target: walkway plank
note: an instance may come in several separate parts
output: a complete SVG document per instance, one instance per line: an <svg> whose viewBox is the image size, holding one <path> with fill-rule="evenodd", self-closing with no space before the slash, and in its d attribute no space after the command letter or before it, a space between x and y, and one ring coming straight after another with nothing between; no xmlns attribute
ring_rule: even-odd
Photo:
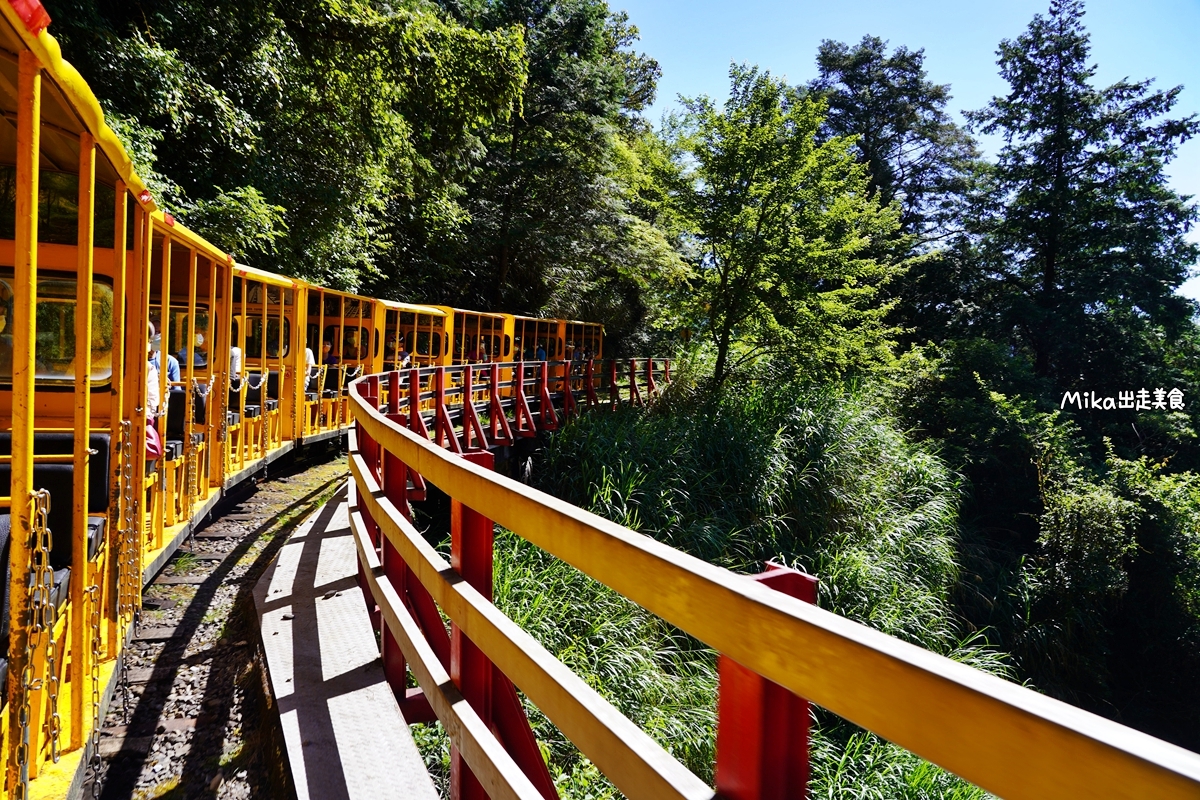
<svg viewBox="0 0 1200 800"><path fill-rule="evenodd" d="M280 718L297 800L436 800L438 796L386 679L362 593L356 582L356 549L349 527L345 487L329 503L296 529L257 585L254 592L268 677Z"/></svg>

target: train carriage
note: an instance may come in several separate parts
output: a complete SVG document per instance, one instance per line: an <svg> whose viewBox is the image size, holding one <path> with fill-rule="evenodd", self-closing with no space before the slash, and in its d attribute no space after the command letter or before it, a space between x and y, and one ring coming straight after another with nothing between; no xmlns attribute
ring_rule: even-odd
<svg viewBox="0 0 1200 800"><path fill-rule="evenodd" d="M511 316L388 301L325 288L242 265L158 208L82 79L61 57L39 3L0 1L0 103L8 123L0 127L0 415L11 422L0 434L0 479L10 487L0 502L0 541L8 560L0 671L5 686L0 724L7 767L2 796L63 797L82 780L85 754L96 752L99 722L117 659L129 635L143 587L223 494L296 445L344 435L348 422L348 384L365 373L410 366L427 367L516 356Z"/></svg>

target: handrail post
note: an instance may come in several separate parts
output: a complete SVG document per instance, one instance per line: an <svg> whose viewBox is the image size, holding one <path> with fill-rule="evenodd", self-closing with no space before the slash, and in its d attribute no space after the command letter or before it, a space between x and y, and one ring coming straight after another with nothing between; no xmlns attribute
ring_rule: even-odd
<svg viewBox="0 0 1200 800"><path fill-rule="evenodd" d="M806 799L810 769L808 743L810 722L808 701L746 668L722 654L718 660L719 681L715 779L718 794L727 800L802 800ZM767 571L749 578L808 603L816 603L818 581L815 577L775 564L767 564Z"/></svg>
<svg viewBox="0 0 1200 800"><path fill-rule="evenodd" d="M641 393L637 383L637 359L630 359L629 367L630 395L629 401L631 405L642 405Z"/></svg>
<svg viewBox="0 0 1200 800"><path fill-rule="evenodd" d="M616 358L609 359L609 386L610 402L614 410L620 403L620 396L617 381L617 362Z"/></svg>
<svg viewBox="0 0 1200 800"><path fill-rule="evenodd" d="M654 359L649 357L646 361L646 373L647 393L648 397L653 397L657 392L657 385L655 381L653 373L654 365Z"/></svg>
<svg viewBox="0 0 1200 800"><path fill-rule="evenodd" d="M586 403L588 407L593 407L598 405L598 399L595 388L594 358L588 358L586 366Z"/></svg>
<svg viewBox="0 0 1200 800"><path fill-rule="evenodd" d="M493 577L493 522L459 502L451 500L451 566L488 601L492 600ZM486 723L490 723L493 669L490 662L456 625L451 625L451 678L469 704L476 709ZM455 800L486 800L487 795L456 747L451 747L451 797ZM486 451L464 453L463 458L475 464L491 469L494 463L493 455Z"/></svg>

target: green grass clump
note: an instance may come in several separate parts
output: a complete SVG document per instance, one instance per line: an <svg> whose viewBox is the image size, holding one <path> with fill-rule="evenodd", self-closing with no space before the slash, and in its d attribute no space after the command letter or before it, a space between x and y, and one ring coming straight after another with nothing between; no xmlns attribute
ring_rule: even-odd
<svg viewBox="0 0 1200 800"><path fill-rule="evenodd" d="M583 416L553 437L538 472L541 488L706 560L743 573L759 572L770 559L812 572L821 578L820 605L830 610L979 668L1007 676L1007 661L980 636L965 636L952 610L951 593L957 579L958 480L934 454L910 442L868 391L757 384L713 400L679 391L647 409L626 408ZM716 654L521 540L509 537L497 547L497 604L702 778L712 781ZM983 791L901 749L822 711L812 739L812 797L978 798ZM534 714L539 738L550 743L551 761L570 797L607 797L590 783L593 769Z"/></svg>

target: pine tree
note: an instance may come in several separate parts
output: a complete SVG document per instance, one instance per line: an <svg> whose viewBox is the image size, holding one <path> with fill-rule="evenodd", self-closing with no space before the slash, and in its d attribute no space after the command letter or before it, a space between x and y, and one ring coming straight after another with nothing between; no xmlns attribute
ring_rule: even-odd
<svg viewBox="0 0 1200 800"><path fill-rule="evenodd" d="M1173 291L1187 278L1200 250L1184 238L1198 216L1195 206L1169 188L1164 170L1179 145L1200 129L1195 117L1164 120L1175 104L1182 87L1152 92L1149 81L1122 81L1100 90L1092 86L1095 73L1080 0L1054 0L1047 16L1037 15L1022 36L1000 43L998 64L1012 90L969 117L978 132L1001 135L1005 145L975 204L966 214L980 266L979 296L972 298L984 312L978 322L994 325L1016 347L1030 356L1037 374L1058 384L1115 391L1145 385L1164 362L1163 344L1183 331L1196 306Z"/></svg>

